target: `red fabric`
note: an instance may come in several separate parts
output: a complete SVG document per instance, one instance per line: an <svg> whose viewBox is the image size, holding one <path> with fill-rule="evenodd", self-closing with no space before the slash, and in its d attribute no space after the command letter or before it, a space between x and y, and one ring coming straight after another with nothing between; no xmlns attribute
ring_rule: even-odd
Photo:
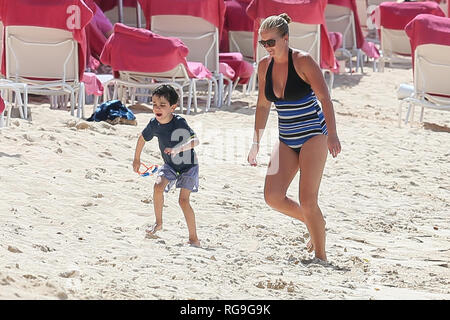
<svg viewBox="0 0 450 320"><path fill-rule="evenodd" d="M73 32L73 38L79 43L79 74L81 80L86 64L86 54L87 48L85 28L89 23L93 16L92 12L86 4L81 0L60 0L56 1L52 0L16 0L12 1L4 1L0 2L0 18L5 26L34 26L61 29ZM6 65L5 54L3 54L2 63L2 74L6 75ZM79 17L73 9L79 8Z"/></svg>
<svg viewBox="0 0 450 320"><path fill-rule="evenodd" d="M224 24L220 44L220 52L229 52L229 44L228 31L253 31L253 20L246 14L246 9L251 0L229 0L225 2L226 11L225 11Z"/></svg>
<svg viewBox="0 0 450 320"><path fill-rule="evenodd" d="M211 78L211 74L203 65L203 68L196 64L191 64L195 69L190 68L186 61L186 57L189 51L180 39L160 36L148 30L140 28L133 28L117 22L114 27L114 33L106 43L100 58L101 62L112 67L114 71L158 72L163 72L171 70L181 63L186 66L189 76L199 78Z"/></svg>
<svg viewBox="0 0 450 320"><path fill-rule="evenodd" d="M425 44L437 44L450 46L450 20L449 18L428 14L420 14L408 23L405 28L405 31L409 38L411 43L412 59L414 64L414 52L417 46Z"/></svg>
<svg viewBox="0 0 450 320"><path fill-rule="evenodd" d="M219 60L221 63L225 63L231 67L234 72L234 76L227 76L234 81L240 76L239 84L247 84L253 72L253 65L250 63L244 60L242 54L238 52L234 52L232 53L221 53L219 56Z"/></svg>
<svg viewBox="0 0 450 320"><path fill-rule="evenodd" d="M4 101L0 96L0 114L3 113L4 109L5 111L5 106Z"/></svg>
<svg viewBox="0 0 450 320"><path fill-rule="evenodd" d="M226 7L224 29L225 27L229 31L253 31L253 20L246 14L246 9L250 2L249 0L232 0L230 1L226 1L225 4Z"/></svg>
<svg viewBox="0 0 450 320"><path fill-rule="evenodd" d="M327 2L327 0L253 0L247 8L247 13L254 21L254 45L256 49L257 34L260 24L260 20L272 15L277 15L283 13L287 13L293 21L306 24L320 24L321 36L321 60L320 64L321 68L328 69L337 72L338 68L334 54L334 51L329 39L325 21L324 12Z"/></svg>
<svg viewBox="0 0 450 320"><path fill-rule="evenodd" d="M89 23L86 27L86 36L90 54L94 56L97 60L100 56L107 39L105 36L97 26L93 23Z"/></svg>
<svg viewBox="0 0 450 320"><path fill-rule="evenodd" d="M221 36L224 23L225 9L225 4L223 0L170 0L166 1L162 0L138 0L141 5L143 11L146 18L147 25L147 29L151 29L150 22L152 16L159 15L189 15L205 19L217 27Z"/></svg>
<svg viewBox="0 0 450 320"><path fill-rule="evenodd" d="M85 88L86 94L91 95L101 96L103 93L104 88L101 82L94 73L86 72L85 72L83 76L82 81L85 85Z"/></svg>
<svg viewBox="0 0 450 320"><path fill-rule="evenodd" d="M430 14L438 16L445 17L445 14L437 3L430 1L426 2L403 2L399 3L393 2L387 2L381 3L379 7L379 11L380 25L386 28L390 29L399 30L403 30L407 24L419 14Z"/></svg>
<svg viewBox="0 0 450 320"><path fill-rule="evenodd" d="M93 0L102 10L104 12L111 10L117 6L118 4L118 0ZM126 7L136 7L137 0L123 0L123 6Z"/></svg>

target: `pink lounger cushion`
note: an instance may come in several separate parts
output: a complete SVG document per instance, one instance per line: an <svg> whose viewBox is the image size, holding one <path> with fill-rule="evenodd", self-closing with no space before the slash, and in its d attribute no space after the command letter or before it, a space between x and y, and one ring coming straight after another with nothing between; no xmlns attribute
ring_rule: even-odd
<svg viewBox="0 0 450 320"><path fill-rule="evenodd" d="M380 26L390 29L399 30L404 30L405 26L413 19L420 14L430 14L438 16L445 17L445 14L437 3L428 1L429 2L403 2L399 3L393 2L385 2L380 4L379 9L379 19Z"/></svg>
<svg viewBox="0 0 450 320"><path fill-rule="evenodd" d="M244 60L242 54L238 52L234 52L230 53L220 53L219 58L220 63L226 63L233 71L234 75L227 75L227 77L234 81L239 77L239 84L247 84L252 74L254 69L252 64Z"/></svg>
<svg viewBox="0 0 450 320"><path fill-rule="evenodd" d="M449 18L428 14L420 14L408 23L404 29L410 40L413 57L413 64L414 62L414 53L417 46L425 44L436 44L450 46L450 20Z"/></svg>
<svg viewBox="0 0 450 320"><path fill-rule="evenodd" d="M129 27L120 23L116 23L114 27L114 32L106 43L100 58L102 63L109 65L116 71L127 71L155 73L170 71L180 64L183 64L186 68L190 77L201 78L211 78L211 74L209 70L200 63L187 63L186 58L189 52L187 48L180 39L171 37L164 37L145 29Z"/></svg>
<svg viewBox="0 0 450 320"><path fill-rule="evenodd" d="M86 94L91 95L101 96L103 93L104 88L101 82L94 73L86 72L85 72L83 76L82 81L85 85L85 90Z"/></svg>
<svg viewBox="0 0 450 320"><path fill-rule="evenodd" d="M159 0L138 0L144 13L147 23L147 29L151 29L150 21L152 16L159 15L188 15L205 19L217 27L220 35L221 35L224 23L225 9L225 4L223 0L171 0L167 1Z"/></svg>

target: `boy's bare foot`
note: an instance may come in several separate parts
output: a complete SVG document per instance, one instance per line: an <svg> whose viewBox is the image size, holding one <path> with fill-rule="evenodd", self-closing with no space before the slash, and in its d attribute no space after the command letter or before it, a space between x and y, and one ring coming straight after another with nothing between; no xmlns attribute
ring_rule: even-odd
<svg viewBox="0 0 450 320"><path fill-rule="evenodd" d="M147 234L154 234L158 231L162 229L162 224L158 224L156 223L154 224L145 230Z"/></svg>
<svg viewBox="0 0 450 320"><path fill-rule="evenodd" d="M198 239L196 240L189 240L189 241L188 243L192 246L197 247L201 247L200 242Z"/></svg>
<svg viewBox="0 0 450 320"><path fill-rule="evenodd" d="M311 238L307 243L306 248L309 253L311 253L314 249L314 247L312 243L312 242Z"/></svg>

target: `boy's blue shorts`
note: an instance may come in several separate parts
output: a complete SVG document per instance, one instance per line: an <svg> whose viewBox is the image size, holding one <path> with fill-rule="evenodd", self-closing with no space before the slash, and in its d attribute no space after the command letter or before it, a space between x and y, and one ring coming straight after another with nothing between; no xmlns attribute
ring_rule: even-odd
<svg viewBox="0 0 450 320"><path fill-rule="evenodd" d="M184 188L189 190L192 192L198 192L199 182L199 164L195 165L191 168L183 173L179 174L168 164L165 164L159 168L157 175L162 176L169 180L169 182L165 189L165 193L169 191L176 182L176 188Z"/></svg>

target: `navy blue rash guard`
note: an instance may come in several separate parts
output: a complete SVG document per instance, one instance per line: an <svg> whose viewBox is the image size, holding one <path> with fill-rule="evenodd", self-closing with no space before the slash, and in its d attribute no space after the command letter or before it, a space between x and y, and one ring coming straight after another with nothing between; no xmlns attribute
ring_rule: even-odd
<svg viewBox="0 0 450 320"><path fill-rule="evenodd" d="M164 162L172 167L176 172L180 174L188 170L199 163L193 148L175 155L171 155L164 153L165 148L173 148L180 144L180 145L185 143L195 135L194 131L190 128L185 119L178 115L173 115L172 120L166 124L161 124L154 118L151 119L146 127L142 132L142 135L145 141L149 141L155 136L158 138L159 146Z"/></svg>

